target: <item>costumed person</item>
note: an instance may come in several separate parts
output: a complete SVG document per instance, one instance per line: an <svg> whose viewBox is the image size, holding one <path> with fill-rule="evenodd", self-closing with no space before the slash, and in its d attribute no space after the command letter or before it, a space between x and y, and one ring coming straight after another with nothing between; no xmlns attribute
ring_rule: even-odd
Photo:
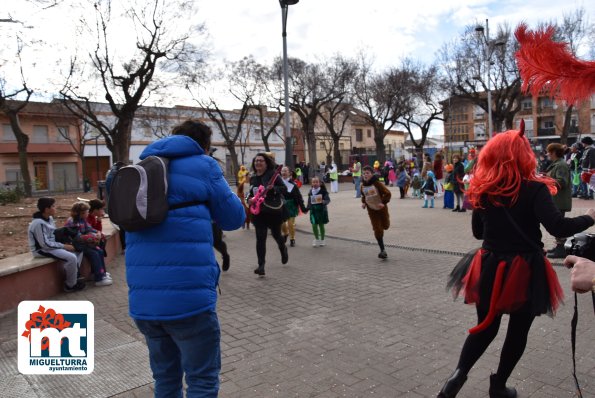
<svg viewBox="0 0 595 398"><path fill-rule="evenodd" d="M399 189L400 195L400 199L404 199L405 197L405 187L407 183L408 176L403 166L399 166L398 168L396 185Z"/></svg>
<svg viewBox="0 0 595 398"><path fill-rule="evenodd" d="M312 243L312 247L325 246L325 225L329 222L327 205L330 203L330 198L325 185L317 176L311 179L311 188L308 194L308 200L307 209L310 213L310 220L313 232L315 238Z"/></svg>
<svg viewBox="0 0 595 398"><path fill-rule="evenodd" d="M421 176L424 181L427 177L427 172L431 170L433 170L433 166L432 161L430 155L426 152L423 159L423 163L421 172Z"/></svg>
<svg viewBox="0 0 595 398"><path fill-rule="evenodd" d="M436 182L433 171L429 170L427 172L427 177L421 188L421 189L424 194L424 204L421 208L428 208L428 199L430 202L430 208L434 208L434 198L436 186Z"/></svg>
<svg viewBox="0 0 595 398"><path fill-rule="evenodd" d="M422 198L421 189L423 182L418 172L414 173L412 181L411 186L413 190L413 197L416 198L420 199Z"/></svg>
<svg viewBox="0 0 595 398"><path fill-rule="evenodd" d="M567 164L564 160L564 147L558 143L552 143L547 146L546 151L551 162L546 171L547 175L556 181L557 187L557 192L552 198L555 205L563 216L568 212L572 210L572 196L570 170ZM556 246L547 252L547 258L565 258L566 254L564 246L567 236L555 236L555 240Z"/></svg>
<svg viewBox="0 0 595 398"><path fill-rule="evenodd" d="M392 163L390 163L388 167L389 167L388 177L389 185L390 186L395 186L397 178L397 176L395 170L395 169Z"/></svg>
<svg viewBox="0 0 595 398"><path fill-rule="evenodd" d="M336 163L333 161L331 164L331 168L329 171L329 175L331 183L331 193L338 193L339 191L338 173L338 169Z"/></svg>
<svg viewBox="0 0 595 398"><path fill-rule="evenodd" d="M465 212L466 210L464 207L464 192L463 188L464 186L463 179L465 176L464 167L459 154L455 154L452 156L453 166L453 170L449 176L448 182L452 184L453 193L456 199L456 207L451 211L456 212Z"/></svg>
<svg viewBox="0 0 595 398"><path fill-rule="evenodd" d="M247 181L249 172L248 171L244 165L241 165L237 174L237 185L238 193L239 193L241 188L242 193L244 190L244 185Z"/></svg>
<svg viewBox="0 0 595 398"><path fill-rule="evenodd" d="M578 142L573 144L570 148L571 154L570 153L569 165L572 171L572 197L578 197L580 193L581 180L580 177L582 170L581 166L582 150L582 145Z"/></svg>
<svg viewBox="0 0 595 398"><path fill-rule="evenodd" d="M509 315L508 329L504 342L497 371L490 376L489 397L494 398L513 398L517 396L516 389L505 386L508 379L524 352L529 331L535 317L545 313L553 315L563 297L563 292L550 262L544 256L540 223L554 236L570 236L586 229L595 223L595 209L589 209L584 216L564 218L552 201L552 196L557 190L555 182L551 177L536 175L536 159L528 140L524 135L524 122L519 131L511 130L496 134L481 151L468 191L469 199L473 207L472 230L475 237L484 241L481 248L465 256L453 269L447 286L451 288L455 297L461 292L467 304L476 304L478 325L470 329L454 372L443 386L437 397L444 398L455 397L467 379L468 373L497 335L503 313Z"/></svg>
<svg viewBox="0 0 595 398"><path fill-rule="evenodd" d="M237 189L237 195L241 202L244 209L245 215L245 220L243 224L242 225L242 229L250 229L250 224L252 220L252 213L250 212L245 193L244 188L244 183L240 184L238 184ZM246 172L245 177L243 177L247 179L248 172Z"/></svg>
<svg viewBox="0 0 595 398"><path fill-rule="evenodd" d="M444 202L443 209L454 209L454 199L453 186L452 182L446 182L444 185ZM448 164L444 167L445 171L445 181L449 181L449 177L453 170L453 164Z"/></svg>
<svg viewBox="0 0 595 398"><path fill-rule="evenodd" d="M378 256L381 259L386 259L387 255L383 241L384 231L390 227L390 219L387 205L390 201L391 197L391 193L387 187L381 182L380 182L370 166L364 166L363 171L363 183L361 188L362 192L362 209L367 209L368 214L374 233L380 249Z"/></svg>
<svg viewBox="0 0 595 398"><path fill-rule="evenodd" d="M110 286L113 282L111 276L106 270L103 250L100 246L102 240L104 245L106 238L101 232L91 227L87 220L89 213L89 205L84 202L75 202L71 209L71 217L65 222L65 227L76 229L78 233L77 237L73 240L73 244L76 250L83 253L83 256L89 261L94 276L95 286Z"/></svg>
<svg viewBox="0 0 595 398"><path fill-rule="evenodd" d="M444 180L443 177L443 157L442 152L438 152L434 155L433 168L437 184L436 185L436 193L437 197L442 196L444 190L443 185Z"/></svg>
<svg viewBox="0 0 595 398"><path fill-rule="evenodd" d="M354 160L353 166L350 169L350 170L352 174L355 191L355 198L360 198L361 196L360 183L361 185L361 174L362 172L361 167L360 156L356 156Z"/></svg>
<svg viewBox="0 0 595 398"><path fill-rule="evenodd" d="M282 233L284 241L287 242L289 236L291 248L295 246L295 220L299 213L300 208L304 214L307 210L304 204L303 198L298 186L293 180L288 167L284 166L281 171L281 175L287 189L284 196L285 200L285 205L288 212L288 218L282 225Z"/></svg>
<svg viewBox="0 0 595 398"><path fill-rule="evenodd" d="M284 205L283 199L287 189L279 173L275 171L276 166L272 158L264 153L257 153L252 162L252 168L253 174L250 180L250 189L248 197L248 203L251 209L259 206L259 212L255 215L253 210L252 223L255 227L256 235L256 249L258 262L258 266L253 272L260 276L265 276L266 244L267 235L269 229L280 251L282 264L288 263L288 251L284 239L281 234L281 225L288 217L287 209ZM265 200L259 203L255 197L259 191L259 188L262 192L260 196Z"/></svg>

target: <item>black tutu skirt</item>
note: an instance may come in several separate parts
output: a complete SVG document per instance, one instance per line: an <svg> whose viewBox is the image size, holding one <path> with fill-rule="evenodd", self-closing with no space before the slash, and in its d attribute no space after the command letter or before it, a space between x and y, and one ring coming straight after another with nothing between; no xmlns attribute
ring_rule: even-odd
<svg viewBox="0 0 595 398"><path fill-rule="evenodd" d="M563 298L563 291L560 285L556 274L549 260L540 252L512 253L498 253L489 251L485 249L478 249L470 252L462 258L452 271L447 284L447 288L452 291L454 297L462 295L466 303L475 305L489 314L483 322L470 330L471 334L485 329L492 321L496 315L521 311L527 311L536 316L543 314L554 315Z"/></svg>

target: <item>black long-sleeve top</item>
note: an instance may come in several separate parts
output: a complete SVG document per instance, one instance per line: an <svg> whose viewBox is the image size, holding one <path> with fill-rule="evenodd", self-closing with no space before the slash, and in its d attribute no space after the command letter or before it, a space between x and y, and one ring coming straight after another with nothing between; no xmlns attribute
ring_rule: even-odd
<svg viewBox="0 0 595 398"><path fill-rule="evenodd" d="M268 191L266 195L267 203L271 203L274 204L279 203L287 192L287 189L280 175L277 175L272 188ZM250 191L247 198L250 198L254 196L259 186L263 185L266 189L275 171L273 170L268 170L260 176L254 174L250 179Z"/></svg>
<svg viewBox="0 0 595 398"><path fill-rule="evenodd" d="M585 215L566 219L554 204L550 192L545 184L538 182L527 182L522 184L517 202L513 206L506 209L494 206L486 202L483 209L474 209L472 216L472 229L474 236L478 239L483 239L482 248L497 252L510 252L514 253L535 251L534 246L538 245L542 248L540 224L544 225L545 229L554 236L561 237L568 237L585 230L594 224L594 220L589 216ZM506 210L534 245L529 243L517 230L506 214Z"/></svg>

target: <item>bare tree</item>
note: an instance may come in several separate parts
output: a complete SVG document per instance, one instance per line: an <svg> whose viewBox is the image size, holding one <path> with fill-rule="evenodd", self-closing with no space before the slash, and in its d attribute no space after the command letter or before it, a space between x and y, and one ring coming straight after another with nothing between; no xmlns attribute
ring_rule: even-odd
<svg viewBox="0 0 595 398"><path fill-rule="evenodd" d="M445 91L446 85L439 71L438 67L433 65L428 67L406 60L404 64L409 71L410 81L407 85L410 89L410 99L412 103L408 110L397 122L406 129L420 159L422 158L423 148L432 123L435 121L444 121L442 108L439 101ZM413 135L413 130L421 132L421 138L417 142Z"/></svg>
<svg viewBox="0 0 595 398"><path fill-rule="evenodd" d="M23 44L17 36L17 51L16 55L19 67L21 81L19 86L13 88L8 86L7 81L5 76L0 75L0 111L8 117L12 130L16 138L20 169L23 180L23 186L25 197L32 197L32 183L28 165L27 147L29 142L29 136L24 132L20 123L20 119L19 114L27 105L34 92L27 84L23 69L21 56L23 51ZM25 99L16 101L19 98Z"/></svg>
<svg viewBox="0 0 595 398"><path fill-rule="evenodd" d="M411 101L409 100L411 76L411 71L406 68L391 68L380 73L374 73L371 68L371 63L366 60L364 54L360 58L359 70L355 85L355 96L357 105L364 111L366 121L373 126L377 157L382 164L386 159L384 140L386 135L401 117L411 111Z"/></svg>
<svg viewBox="0 0 595 398"><path fill-rule="evenodd" d="M316 63L307 63L298 59L293 58L288 60L289 90L289 106L291 110L295 112L300 120L305 139L308 149L308 157L310 165L310 175L314 174L314 168L318 163L316 149L316 135L315 130L316 122L322 108L327 104L337 99L337 93L329 88L324 79L324 64ZM276 59L274 68L276 77L280 82L282 74L281 60Z"/></svg>
<svg viewBox="0 0 595 398"><path fill-rule="evenodd" d="M272 134L276 134L283 140L285 138L277 134L277 129L284 115L281 111L281 98L282 92L275 86L273 82L271 69L255 61L251 55L231 64L230 71L228 75L229 85L229 91L236 99L245 103L251 111L256 113L258 120L260 135L266 152L270 151L269 140ZM276 110L276 113L272 114L268 110L269 107Z"/></svg>
<svg viewBox="0 0 595 398"><path fill-rule="evenodd" d="M492 95L492 118L494 131L502 131L503 125L508 129L512 128L514 116L520 110L521 104L521 80L514 55L519 44L512 38L510 26L500 25L497 29L496 37L486 44L483 34L478 35L475 30L476 26L468 26L462 36L450 43L445 43L440 51L440 58L449 86L452 90L452 95L469 100L489 114L487 97L488 85L486 78L486 64L485 59L490 59L490 66L489 85Z"/></svg>
<svg viewBox="0 0 595 398"><path fill-rule="evenodd" d="M319 116L327 128L333 145L327 149L327 161L332 152L335 162L339 168L342 168L342 160L339 144L345 130L346 125L349 119L349 112L353 98L354 86L358 68L356 61L337 55L326 62L325 68L324 79L328 90L334 92L333 96L335 100L327 103L321 107Z"/></svg>
<svg viewBox="0 0 595 398"><path fill-rule="evenodd" d="M136 112L152 93L158 92L168 85L174 86L175 77L186 74L191 70L200 70L206 52L192 43L194 36L204 34L204 27L200 25L192 25L182 29L183 22L192 8L189 0L166 1L162 0L145 0L124 10L128 23L134 27L136 34L134 52L123 51L127 56L118 56L118 44L128 36L113 35L115 11L111 0L99 0L94 3L95 21L94 26L85 20L86 28L95 32L97 42L94 50L88 54L92 73L85 74L85 64L80 62L77 57L72 58L66 81L60 92L65 104L71 112L95 128L103 137L115 161L128 161L133 122ZM96 96L104 96L113 117L101 116L101 106L94 102ZM90 94L84 94L85 79L89 79L93 76L98 76L98 87L89 90Z"/></svg>

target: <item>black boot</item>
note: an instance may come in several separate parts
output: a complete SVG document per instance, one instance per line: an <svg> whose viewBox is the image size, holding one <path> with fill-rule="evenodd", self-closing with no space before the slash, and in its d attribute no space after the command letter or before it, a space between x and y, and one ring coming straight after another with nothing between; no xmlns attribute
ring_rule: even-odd
<svg viewBox="0 0 595 398"><path fill-rule="evenodd" d="M546 253L548 258L556 259L565 258L566 256L565 250L563 244L557 244L555 248L550 252Z"/></svg>
<svg viewBox="0 0 595 398"><path fill-rule="evenodd" d="M230 258L229 254L225 253L222 256L222 270L224 271L228 271L230 267Z"/></svg>
<svg viewBox="0 0 595 398"><path fill-rule="evenodd" d="M490 380L489 397L492 398L517 398L517 392L515 388L510 387L506 387L505 382L500 381L495 373L490 376Z"/></svg>
<svg viewBox="0 0 595 398"><path fill-rule="evenodd" d="M457 206L451 211L454 212L458 212L460 211L460 207L458 206Z"/></svg>
<svg viewBox="0 0 595 398"><path fill-rule="evenodd" d="M265 275L264 264L260 264L257 269L254 270L254 273L260 276L264 276Z"/></svg>
<svg viewBox="0 0 595 398"><path fill-rule="evenodd" d="M288 252L287 247L285 244L281 250L281 260L282 264L286 264L288 261Z"/></svg>
<svg viewBox="0 0 595 398"><path fill-rule="evenodd" d="M460 369L456 369L446 382L438 394L437 398L454 398L458 393L467 379L467 375L463 373Z"/></svg>

